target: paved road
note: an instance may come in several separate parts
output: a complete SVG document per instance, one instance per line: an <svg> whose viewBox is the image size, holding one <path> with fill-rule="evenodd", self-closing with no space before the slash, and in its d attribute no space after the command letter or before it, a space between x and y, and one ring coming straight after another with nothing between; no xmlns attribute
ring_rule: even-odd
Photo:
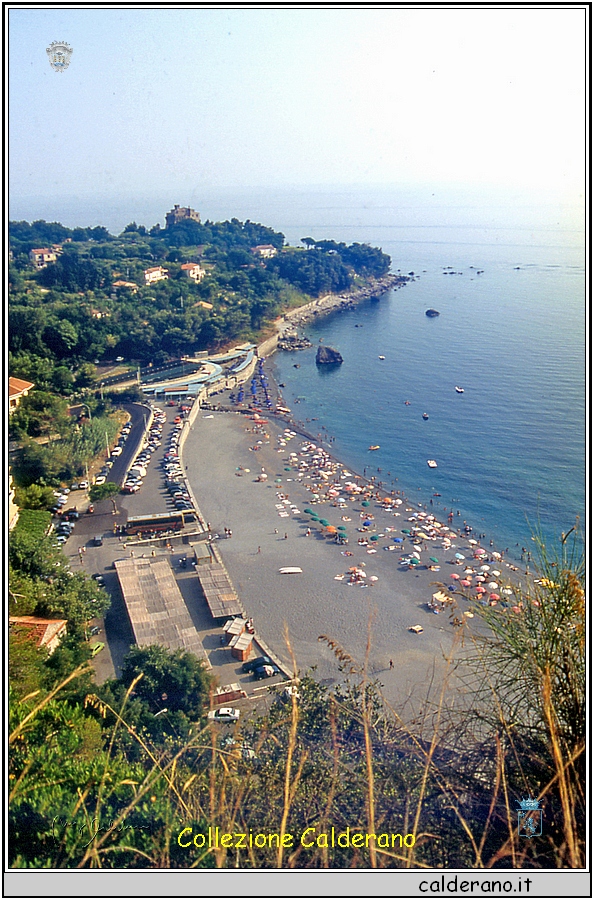
<svg viewBox="0 0 594 900"><path fill-rule="evenodd" d="M125 547L126 539L114 534L114 527L125 523L128 517L170 511L174 506L165 487L159 464L162 460L178 409L156 404L166 412L167 420L163 426L162 445L153 453L140 491L135 494L118 494L115 499L118 514L113 515L113 505L110 499L97 504L95 513L82 515L64 547L73 571L83 569L89 574L101 574L111 599L111 606L104 619L94 619L91 624L102 629L95 639L106 642L106 647L92 661L98 683L119 676L124 659L134 639L113 563L116 559L129 557L131 551ZM178 585L202 639L219 684L238 682L253 698L233 705L250 707L257 698L267 695L267 686L283 681L280 676L260 682L241 672L241 664L232 659L230 650L221 646L222 628L214 624L192 568L181 569L178 561L188 553L189 548L182 538L170 539L174 550L168 551L157 545L155 554L170 560ZM142 443L148 408L137 404L122 404L131 417L132 428L123 452L110 471L109 480L120 482ZM75 504L77 494L82 502L85 492L73 492L71 505ZM94 536L102 536L103 546L94 546ZM87 503L79 502L79 509L86 509ZM150 555L152 545L147 545L146 553ZM137 555L143 552L138 546L134 549ZM80 561L78 549L85 549Z"/></svg>

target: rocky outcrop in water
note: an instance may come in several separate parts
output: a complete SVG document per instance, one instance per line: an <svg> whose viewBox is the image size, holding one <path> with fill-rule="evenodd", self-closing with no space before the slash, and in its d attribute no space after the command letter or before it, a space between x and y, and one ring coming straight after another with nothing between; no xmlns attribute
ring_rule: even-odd
<svg viewBox="0 0 594 900"><path fill-rule="evenodd" d="M295 331L287 330L279 336L278 343L277 345L280 350L293 351L306 349L312 346L311 342L305 336L301 336Z"/></svg>
<svg viewBox="0 0 594 900"><path fill-rule="evenodd" d="M319 346L316 355L316 365L337 364L341 364L343 361L341 354L336 350L330 347L324 346Z"/></svg>

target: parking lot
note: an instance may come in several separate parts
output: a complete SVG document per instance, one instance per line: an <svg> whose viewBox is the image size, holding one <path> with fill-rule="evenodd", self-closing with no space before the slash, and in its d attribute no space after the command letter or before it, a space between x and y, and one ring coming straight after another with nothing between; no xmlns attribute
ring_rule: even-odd
<svg viewBox="0 0 594 900"><path fill-rule="evenodd" d="M175 453L176 436L181 430L175 420L180 414L178 408L154 404L156 417L161 420L161 433L153 426L153 451L149 453L145 471L136 482L138 490L133 493L119 493L113 501L105 500L97 504L94 513L88 514L88 498L85 491L75 491L68 495L67 508L76 505L81 513L64 545L72 570L83 569L89 574L99 576L111 599L111 606L104 620L93 619L89 627L100 629L91 642L102 641L106 646L92 660L98 683L118 676L124 659L134 639L113 563L116 559L134 556L155 556L169 559L179 588L208 655L209 661L219 684L239 683L251 698L231 704L250 707L256 699L268 695L267 686L285 681L282 674L259 681L251 674L242 672L242 664L233 658L230 649L222 644L223 628L213 622L189 557L188 537L178 536L142 543L118 533L129 517L171 512L179 508L166 485L165 463L176 466L176 458L166 454ZM113 481L117 463L121 481L142 448L145 424L149 424L147 409L134 404L132 427L117 461L110 471L108 479ZM181 465L168 471L171 477L183 474ZM197 522L183 530L196 532L201 530ZM266 655L256 646L251 657ZM125 466L121 461L125 453Z"/></svg>

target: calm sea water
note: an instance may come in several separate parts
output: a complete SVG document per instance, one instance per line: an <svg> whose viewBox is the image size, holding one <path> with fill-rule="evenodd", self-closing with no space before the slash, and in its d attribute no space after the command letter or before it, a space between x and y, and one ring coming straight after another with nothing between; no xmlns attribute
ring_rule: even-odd
<svg viewBox="0 0 594 900"><path fill-rule="evenodd" d="M306 331L315 345L321 340L342 352L344 365L331 371L315 367L315 350L275 356L278 379L286 384L285 399L310 430L333 436L333 452L360 473L366 469L419 503L450 508L513 555L530 542L531 528L538 526L551 544L585 512L585 282L584 241L579 208L516 194L426 187L334 190L219 190L182 198L73 198L56 201L13 201L10 217L57 219L68 225L103 224L116 233L133 219L148 226L161 221L173 202L188 203L201 211L204 219L249 218L281 230L292 244L306 236L372 243L391 255L393 269L416 275L406 287L309 327ZM441 311L438 319L424 316L429 306ZM428 458L438 461L438 469L428 469Z"/></svg>

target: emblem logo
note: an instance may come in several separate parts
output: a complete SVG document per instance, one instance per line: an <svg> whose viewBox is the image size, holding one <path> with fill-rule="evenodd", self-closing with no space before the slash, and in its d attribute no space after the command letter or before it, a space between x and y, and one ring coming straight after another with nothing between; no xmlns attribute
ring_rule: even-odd
<svg viewBox="0 0 594 900"><path fill-rule="evenodd" d="M539 806L540 801L530 798L520 800L520 807L518 810L518 836L530 838L534 836L540 836L542 833L542 810Z"/></svg>
<svg viewBox="0 0 594 900"><path fill-rule="evenodd" d="M46 49L52 69L57 72L63 72L69 65L73 50L67 43L60 41L53 41L50 46Z"/></svg>

